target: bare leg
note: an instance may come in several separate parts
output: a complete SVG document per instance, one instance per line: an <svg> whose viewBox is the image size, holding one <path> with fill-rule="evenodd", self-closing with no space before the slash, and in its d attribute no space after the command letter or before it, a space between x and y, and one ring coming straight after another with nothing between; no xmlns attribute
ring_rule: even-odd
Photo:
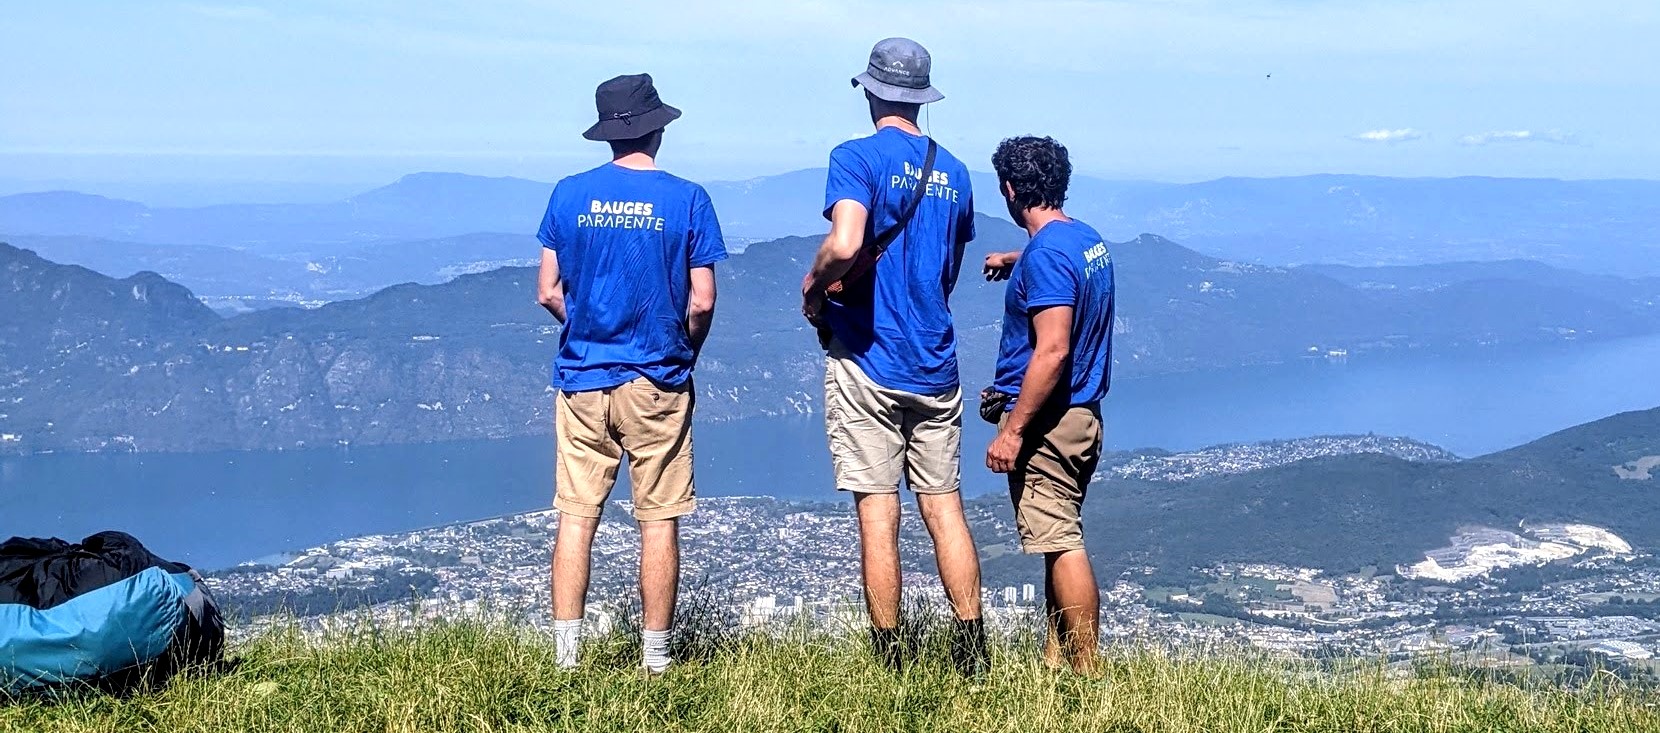
<svg viewBox="0 0 1660 733"><path fill-rule="evenodd" d="M862 571L867 609L873 627L884 629L897 628L899 621L901 576L898 543L900 508L898 493L855 493L855 506L859 521Z"/></svg>
<svg viewBox="0 0 1660 733"><path fill-rule="evenodd" d="M1045 622L1047 629L1047 634L1043 649L1043 660L1047 666L1056 669L1066 666L1065 652L1061 643L1062 635L1060 628L1060 609L1056 601L1056 593L1052 571L1046 561L1045 585L1044 594Z"/></svg>
<svg viewBox="0 0 1660 733"><path fill-rule="evenodd" d="M977 551L964 514L960 493L954 492L947 494L918 494L917 498L922 518L934 544L938 571L948 599L958 620L971 620L981 617L981 580Z"/></svg>
<svg viewBox="0 0 1660 733"><path fill-rule="evenodd" d="M1058 608L1058 626L1061 641L1075 671L1087 674L1095 671L1097 663L1099 612L1099 591L1087 554L1083 549L1046 554L1046 573L1053 591L1051 603Z"/></svg>
<svg viewBox="0 0 1660 733"><path fill-rule="evenodd" d="M553 555L551 572L552 598L554 618L558 620L582 619L589 584L591 547L600 519L583 517L561 512Z"/></svg>
<svg viewBox="0 0 1660 733"><path fill-rule="evenodd" d="M679 576L678 519L640 522L642 545L640 572L640 589L642 600L644 629L654 631L668 630L672 624L677 595Z"/></svg>

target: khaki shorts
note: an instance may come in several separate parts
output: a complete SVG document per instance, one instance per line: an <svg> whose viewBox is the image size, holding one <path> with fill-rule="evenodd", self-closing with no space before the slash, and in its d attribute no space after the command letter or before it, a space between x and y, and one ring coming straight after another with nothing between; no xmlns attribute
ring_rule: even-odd
<svg viewBox="0 0 1660 733"><path fill-rule="evenodd" d="M1073 407L1057 417L1038 418L1027 437L1014 469L1008 476L1009 488L1023 550L1030 555L1084 549L1081 507L1099 460L1102 441L1102 426L1097 408Z"/></svg>
<svg viewBox="0 0 1660 733"><path fill-rule="evenodd" d="M963 406L960 387L942 395L921 395L885 388L870 379L846 354L839 344L833 344L827 362L825 382L826 427L837 489L859 493L897 493L902 476L912 491L921 494L946 494L960 490L960 449Z"/></svg>
<svg viewBox="0 0 1660 733"><path fill-rule="evenodd" d="M562 512L577 516L599 518L612 490L623 455L628 455L635 517L639 521L667 520L689 514L695 509L692 443L690 425L695 396L691 382L676 388L661 388L643 377L613 388L573 393L560 392L556 398L557 457L555 507Z"/></svg>

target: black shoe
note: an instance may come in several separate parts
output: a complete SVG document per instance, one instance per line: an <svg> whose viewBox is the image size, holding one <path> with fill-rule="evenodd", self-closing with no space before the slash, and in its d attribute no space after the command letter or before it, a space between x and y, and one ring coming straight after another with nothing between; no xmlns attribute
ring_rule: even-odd
<svg viewBox="0 0 1660 733"><path fill-rule="evenodd" d="M990 669L990 663L983 620L978 619L956 621L955 633L951 646L951 656L953 665L959 673L967 677L976 677L986 674Z"/></svg>
<svg viewBox="0 0 1660 733"><path fill-rule="evenodd" d="M889 670L897 673L903 670L910 656L899 629L872 627L871 632L872 644L876 656Z"/></svg>

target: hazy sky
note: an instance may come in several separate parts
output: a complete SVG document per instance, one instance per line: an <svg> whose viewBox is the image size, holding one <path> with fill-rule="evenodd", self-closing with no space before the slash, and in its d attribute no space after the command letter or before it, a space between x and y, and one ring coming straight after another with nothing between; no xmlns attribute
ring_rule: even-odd
<svg viewBox="0 0 1660 733"><path fill-rule="evenodd" d="M384 0L217 2L10 2L0 18L0 179L15 181L298 181L346 185L381 182L418 169L553 179L602 159L603 147L578 137L591 119L593 85L613 74L650 71L666 99L687 112L670 130L663 163L697 178L741 178L822 165L831 146L869 127L861 96L848 85L875 39L911 35L934 52L936 84L948 95L927 118L934 134L979 170L1000 137L1031 132L1052 134L1070 147L1080 170L1107 177L1174 180L1335 172L1436 176L1463 175L1660 178L1660 2L1599 0L1135 0L734 2L719 0L583 2Z"/></svg>

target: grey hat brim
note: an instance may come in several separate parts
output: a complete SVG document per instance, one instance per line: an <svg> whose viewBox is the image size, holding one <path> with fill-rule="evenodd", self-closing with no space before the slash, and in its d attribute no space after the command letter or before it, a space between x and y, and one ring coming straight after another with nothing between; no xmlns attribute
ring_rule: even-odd
<svg viewBox="0 0 1660 733"><path fill-rule="evenodd" d="M642 137L663 128L681 116L682 112L678 109L664 103L659 107L636 117L604 120L597 122L583 133L584 138L594 141L627 140Z"/></svg>
<svg viewBox="0 0 1660 733"><path fill-rule="evenodd" d="M897 86L877 80L867 72L852 78L851 82L854 87L862 86L878 98L890 102L924 104L942 100L945 96L932 85L922 89L917 89Z"/></svg>

